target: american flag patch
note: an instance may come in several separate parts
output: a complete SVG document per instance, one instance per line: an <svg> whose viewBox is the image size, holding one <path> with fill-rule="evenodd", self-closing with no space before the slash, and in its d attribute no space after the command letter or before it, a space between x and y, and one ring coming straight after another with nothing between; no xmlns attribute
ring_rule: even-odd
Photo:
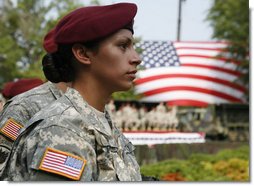
<svg viewBox="0 0 254 186"><path fill-rule="evenodd" d="M7 120L4 125L1 129L0 131L6 136L10 138L15 141L19 134L20 128L21 130L24 126L15 121L15 120L11 118Z"/></svg>
<svg viewBox="0 0 254 186"><path fill-rule="evenodd" d="M74 180L79 180L83 171L84 167L86 163L86 160L77 156L61 151L55 149L49 148L47 148L44 154L42 161L41 161L39 169L49 172L64 176Z"/></svg>

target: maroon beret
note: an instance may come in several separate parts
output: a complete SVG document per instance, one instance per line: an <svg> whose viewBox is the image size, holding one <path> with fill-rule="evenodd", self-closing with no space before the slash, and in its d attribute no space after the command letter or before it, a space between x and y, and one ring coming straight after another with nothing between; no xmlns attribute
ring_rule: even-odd
<svg viewBox="0 0 254 186"><path fill-rule="evenodd" d="M10 82L6 83L3 89L3 91L2 93L5 98L11 98L17 95L27 91L38 86L43 84L43 81L40 79L34 78L31 78L27 79L20 79L16 81L12 82Z"/></svg>
<svg viewBox="0 0 254 186"><path fill-rule="evenodd" d="M97 6L83 7L75 10L71 12L60 20L54 29L51 30L45 37L43 43L44 48L48 53L52 53L57 51L57 44L70 44L80 42L86 42L91 41L108 36L108 35L112 34L122 28L125 28L131 30L133 34L133 20L136 14L137 10L137 6L132 3L117 3L117 4L102 6Z"/></svg>
<svg viewBox="0 0 254 186"><path fill-rule="evenodd" d="M12 87L14 82L8 82L6 83L5 83L3 87L2 94L5 98L11 98L9 97L11 88Z"/></svg>

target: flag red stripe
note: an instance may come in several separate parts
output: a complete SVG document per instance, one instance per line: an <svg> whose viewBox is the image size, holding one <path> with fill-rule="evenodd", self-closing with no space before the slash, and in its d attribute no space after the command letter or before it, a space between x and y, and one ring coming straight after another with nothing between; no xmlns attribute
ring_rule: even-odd
<svg viewBox="0 0 254 186"><path fill-rule="evenodd" d="M241 76L242 74L240 72L231 70L229 69L227 69L219 67L207 65L193 64L187 63L189 64L182 64L181 66L195 67L206 68L215 70L223 72L237 76Z"/></svg>
<svg viewBox="0 0 254 186"><path fill-rule="evenodd" d="M245 87L238 85L228 81L216 78L212 78L212 77L198 75L174 74L160 74L162 75L151 76L144 78L142 78L135 80L135 84L138 85L148 82L165 78L188 78L201 79L210 81L225 85L233 88L243 92L247 92L246 91Z"/></svg>
<svg viewBox="0 0 254 186"><path fill-rule="evenodd" d="M146 96L151 96L157 94L159 94L165 92L174 91L183 90L199 92L212 95L234 102L241 102L243 101L235 97L217 91L211 90L200 88L195 87L181 86L175 86L173 87L168 87L160 88L149 91L142 93Z"/></svg>
<svg viewBox="0 0 254 186"><path fill-rule="evenodd" d="M207 107L208 105L208 103L206 102L199 101L187 99L183 99L179 100L179 99L177 100L167 101L167 104L170 105L186 106L194 106L203 107Z"/></svg>

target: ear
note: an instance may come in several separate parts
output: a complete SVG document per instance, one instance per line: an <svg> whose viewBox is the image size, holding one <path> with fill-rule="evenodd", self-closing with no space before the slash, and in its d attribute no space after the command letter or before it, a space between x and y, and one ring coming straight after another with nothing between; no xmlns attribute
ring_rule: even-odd
<svg viewBox="0 0 254 186"><path fill-rule="evenodd" d="M80 44L74 44L72 47L72 51L76 59L80 62L84 64L89 64L91 63L89 55L90 53L85 46L84 46Z"/></svg>

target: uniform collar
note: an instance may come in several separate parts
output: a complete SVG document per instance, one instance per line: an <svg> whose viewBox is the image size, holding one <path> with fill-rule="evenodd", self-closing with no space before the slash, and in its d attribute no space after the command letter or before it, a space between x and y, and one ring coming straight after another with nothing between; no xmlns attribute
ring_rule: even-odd
<svg viewBox="0 0 254 186"><path fill-rule="evenodd" d="M67 88L65 95L70 101L73 105L76 110L80 113L85 122L86 122L92 125L95 129L101 133L106 134L104 135L109 136L109 134L107 133L105 128L98 118L98 117L94 111L88 103L84 99L79 93L78 91L72 88ZM107 119L109 118L107 117L106 117Z"/></svg>
<svg viewBox="0 0 254 186"><path fill-rule="evenodd" d="M58 89L54 83L48 81L47 83L46 83L49 88L49 89L57 100L59 98L62 97L63 93L62 91Z"/></svg>

